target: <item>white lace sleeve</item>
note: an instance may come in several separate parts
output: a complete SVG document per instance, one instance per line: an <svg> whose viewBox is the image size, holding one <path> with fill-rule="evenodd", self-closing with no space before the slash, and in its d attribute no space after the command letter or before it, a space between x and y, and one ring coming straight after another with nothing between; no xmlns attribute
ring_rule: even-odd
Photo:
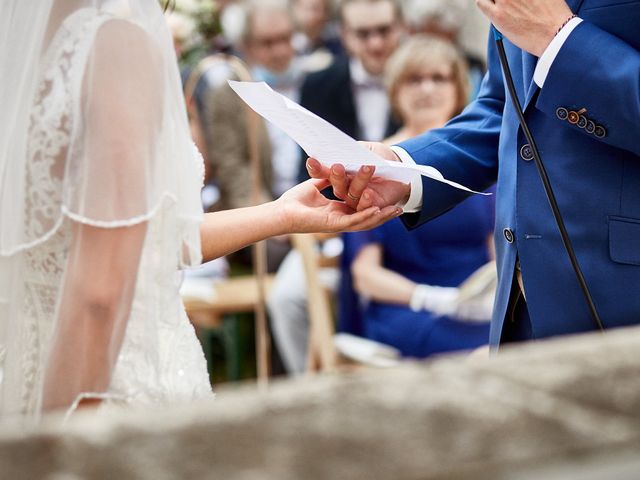
<svg viewBox="0 0 640 480"><path fill-rule="evenodd" d="M125 332L133 298L147 227L145 220L153 211L154 180L160 145L159 136L163 105L155 53L144 31L125 21L106 21L97 33L82 80L79 108L75 116L67 164L67 198L63 206L74 225L57 309L51 349L46 366L43 391L43 410L66 408L92 392L102 393L107 391Z"/></svg>

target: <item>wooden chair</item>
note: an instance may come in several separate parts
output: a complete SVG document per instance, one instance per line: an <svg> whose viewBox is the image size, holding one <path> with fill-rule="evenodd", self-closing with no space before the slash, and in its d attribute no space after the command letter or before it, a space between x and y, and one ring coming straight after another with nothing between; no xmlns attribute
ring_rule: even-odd
<svg viewBox="0 0 640 480"><path fill-rule="evenodd" d="M238 313L239 309L253 312L255 316L257 369L258 381L261 386L266 386L270 373L270 357L271 349L266 310L267 283L269 282L267 273L266 243L260 242L253 246L254 254L254 276L238 279L231 279L224 283L217 285L218 293L215 305L201 305L197 303L187 306L187 311L191 310L192 320L195 323L202 321L206 324L213 322L221 323L221 316L227 313ZM193 139L204 154L206 150L204 143L204 135L194 95L198 84L209 69L223 62L234 75L233 79L244 81L252 81L250 70L244 62L235 56L223 54L214 54L200 61L187 80L185 86L185 96ZM258 131L260 119L257 114L246 105L243 112L247 118L247 142L249 146L249 156L251 171L251 201L255 206L263 202L261 184Z"/></svg>
<svg viewBox="0 0 640 480"><path fill-rule="evenodd" d="M261 303L261 296L257 277L253 275L245 275L231 278L211 284L211 300L188 298L182 298L188 315L193 325L197 328L219 329L223 326L225 318L239 318L241 314L250 313L255 314ZM268 370L268 365L263 364L266 360L264 355L256 354L256 366L258 372ZM265 291L268 292L273 282L273 275L266 275L264 283ZM229 362L236 366L240 363L235 351L229 351L230 358ZM259 342L262 334L259 330L260 326L256 323L256 342ZM237 380L239 376L237 372L229 376L231 380ZM239 369L235 367L229 370L234 372Z"/></svg>
<svg viewBox="0 0 640 480"><path fill-rule="evenodd" d="M309 332L307 372L332 372L338 370L351 370L367 367L388 367L396 365L399 361L400 353L394 348L384 344L352 335L346 334L335 335L334 321L329 292L320 281L320 269L324 267L338 267L339 257L327 257L321 254L318 244L319 236L311 234L293 235L292 241L293 246L300 252L303 262L307 287L308 313L310 327ZM335 347L339 343L343 353ZM371 356L366 354L375 354L375 358Z"/></svg>
<svg viewBox="0 0 640 480"><path fill-rule="evenodd" d="M337 266L338 261L337 257L325 257L319 252L317 237L312 234L300 234L292 236L292 246L300 252L303 262L307 286L308 306L308 313L310 326L309 334L307 370L311 372L335 370L339 362L338 356L333 341L335 330L330 298L330 294L320 281L319 276L319 270L324 267L331 266Z"/></svg>

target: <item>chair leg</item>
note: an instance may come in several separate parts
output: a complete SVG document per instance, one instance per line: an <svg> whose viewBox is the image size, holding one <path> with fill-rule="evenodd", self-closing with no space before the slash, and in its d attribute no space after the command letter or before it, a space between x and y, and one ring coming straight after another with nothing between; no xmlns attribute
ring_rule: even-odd
<svg viewBox="0 0 640 480"><path fill-rule="evenodd" d="M239 318L239 315L228 315L224 317L223 328L223 336L225 348L225 352L227 379L230 381L236 381L241 380L243 372L243 359L245 355L245 349L241 337L240 326L242 319Z"/></svg>

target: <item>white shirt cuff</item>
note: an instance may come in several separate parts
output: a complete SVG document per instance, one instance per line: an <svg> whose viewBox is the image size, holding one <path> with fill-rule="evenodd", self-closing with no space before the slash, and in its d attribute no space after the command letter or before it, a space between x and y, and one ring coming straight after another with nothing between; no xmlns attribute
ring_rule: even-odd
<svg viewBox="0 0 640 480"><path fill-rule="evenodd" d="M422 178L420 174L415 174L411 181L411 186L410 195L407 201L404 205L397 205L402 208L405 213L413 213L418 212L422 209L423 199L423 193ZM403 164L404 163L414 165L417 164L407 151L398 146L392 146L391 149L397 154Z"/></svg>
<svg viewBox="0 0 640 480"><path fill-rule="evenodd" d="M552 65L561 48L571 33L583 20L579 17L575 17L568 22L553 39L541 56L538 61L534 73L533 78L538 87L542 88Z"/></svg>

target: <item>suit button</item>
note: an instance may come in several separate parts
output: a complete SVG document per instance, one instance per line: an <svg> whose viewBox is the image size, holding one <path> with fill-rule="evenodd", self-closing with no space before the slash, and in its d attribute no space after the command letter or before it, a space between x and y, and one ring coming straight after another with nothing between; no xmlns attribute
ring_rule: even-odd
<svg viewBox="0 0 640 480"><path fill-rule="evenodd" d="M599 125L596 125L594 133L596 137L600 138L604 138L607 134L606 130L603 126Z"/></svg>
<svg viewBox="0 0 640 480"><path fill-rule="evenodd" d="M588 120L585 128L586 132L590 134L594 134L596 127L595 123L591 120Z"/></svg>
<svg viewBox="0 0 640 480"><path fill-rule="evenodd" d="M577 125L580 128L585 129L588 123L588 122L587 118L583 115L580 115Z"/></svg>
<svg viewBox="0 0 640 480"><path fill-rule="evenodd" d="M507 242L511 244L514 240L514 236L513 231L509 228L504 228L503 233L504 236Z"/></svg>
<svg viewBox="0 0 640 480"><path fill-rule="evenodd" d="M523 160L527 161L531 161L533 158L533 151L530 145L531 144L526 144L521 147L520 151L520 155Z"/></svg>
<svg viewBox="0 0 640 480"><path fill-rule="evenodd" d="M583 114L587 112L587 108L581 108L580 110L576 111L569 111L568 114L567 121L571 124L580 126L580 121L586 121L586 117L582 120ZM586 122L583 127L580 128L583 128L586 126Z"/></svg>
<svg viewBox="0 0 640 480"><path fill-rule="evenodd" d="M567 120L569 123L574 125L578 123L580 115L575 111L569 111L568 114Z"/></svg>
<svg viewBox="0 0 640 480"><path fill-rule="evenodd" d="M556 110L556 114L559 119L564 121L565 120L567 119L569 113L567 109L563 107L561 107Z"/></svg>

